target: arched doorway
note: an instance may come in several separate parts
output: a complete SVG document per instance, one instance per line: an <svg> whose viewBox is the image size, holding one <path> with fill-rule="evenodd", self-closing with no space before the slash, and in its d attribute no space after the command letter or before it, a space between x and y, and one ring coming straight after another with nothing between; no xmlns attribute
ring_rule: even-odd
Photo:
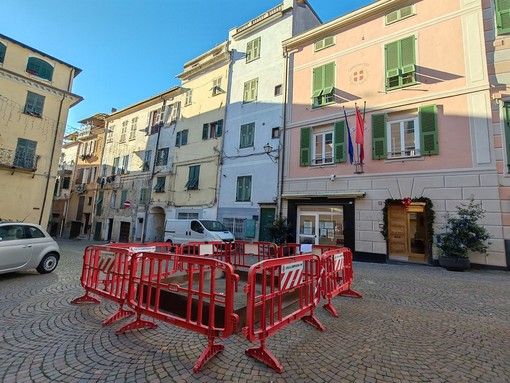
<svg viewBox="0 0 510 383"><path fill-rule="evenodd" d="M162 242L164 239L165 212L163 208L158 206L150 207L149 214L147 224L147 232L145 236L145 242Z"/></svg>

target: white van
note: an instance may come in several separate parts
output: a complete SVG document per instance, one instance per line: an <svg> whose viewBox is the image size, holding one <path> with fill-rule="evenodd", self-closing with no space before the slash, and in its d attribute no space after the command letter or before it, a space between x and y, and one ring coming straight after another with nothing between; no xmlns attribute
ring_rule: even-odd
<svg viewBox="0 0 510 383"><path fill-rule="evenodd" d="M234 242L234 235L224 227L223 224L218 221L213 220L191 219L167 219L165 223L165 232L164 241L179 245L184 243L193 242L206 242L213 241Z"/></svg>

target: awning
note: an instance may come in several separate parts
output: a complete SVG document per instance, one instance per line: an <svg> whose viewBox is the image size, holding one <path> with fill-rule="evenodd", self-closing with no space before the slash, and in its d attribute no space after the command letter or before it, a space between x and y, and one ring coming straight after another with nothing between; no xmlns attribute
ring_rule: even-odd
<svg viewBox="0 0 510 383"><path fill-rule="evenodd" d="M361 198L366 196L366 192L358 191L343 191L345 192L323 193L318 192L313 194L307 193L285 193L280 196L284 199L310 199L319 197L332 199L335 198Z"/></svg>

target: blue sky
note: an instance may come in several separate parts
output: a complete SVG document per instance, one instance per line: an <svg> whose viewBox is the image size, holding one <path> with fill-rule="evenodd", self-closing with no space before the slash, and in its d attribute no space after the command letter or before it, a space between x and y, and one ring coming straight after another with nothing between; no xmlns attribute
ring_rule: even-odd
<svg viewBox="0 0 510 383"><path fill-rule="evenodd" d="M183 0L2 0L1 9L3 14L0 32L14 39L82 69L82 73L76 77L72 91L85 99L69 111L68 123L69 129L80 127L79 121L98 113L109 113L112 107L120 109L180 84L176 76L182 72L183 64L207 51L228 38L228 31L247 22L279 4L280 0ZM310 0L308 1L324 23L371 3L375 0Z"/></svg>

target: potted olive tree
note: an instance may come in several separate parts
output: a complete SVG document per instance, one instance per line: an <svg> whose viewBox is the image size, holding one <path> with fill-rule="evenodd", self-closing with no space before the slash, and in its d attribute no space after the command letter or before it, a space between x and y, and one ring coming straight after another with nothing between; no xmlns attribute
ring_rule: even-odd
<svg viewBox="0 0 510 383"><path fill-rule="evenodd" d="M478 221L485 216L485 212L480 203L475 203L473 198L471 197L468 204L464 203L457 206L457 212L453 215L448 213L446 216L446 222L443 228L444 232L436 235L436 245L439 251L439 264L448 270L461 271L469 269L470 265L469 252L479 252L483 254L487 254L488 242L491 236L484 226L480 225Z"/></svg>

